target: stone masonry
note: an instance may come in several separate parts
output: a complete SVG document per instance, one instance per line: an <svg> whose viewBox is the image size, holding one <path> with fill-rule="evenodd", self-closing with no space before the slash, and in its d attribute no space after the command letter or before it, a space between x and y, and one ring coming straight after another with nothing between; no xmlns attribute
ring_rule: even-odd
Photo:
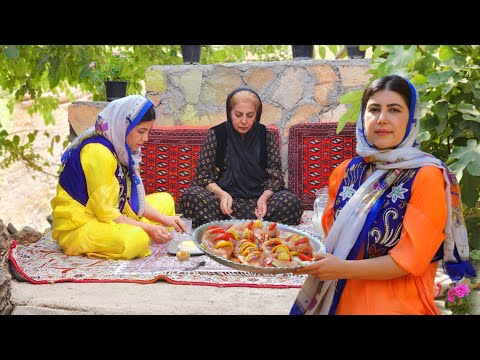
<svg viewBox="0 0 480 360"><path fill-rule="evenodd" d="M169 126L213 126L226 120L225 101L229 92L240 86L248 86L258 92L263 102L262 123L277 125L282 136L282 163L285 173L287 168L288 134L291 126L298 123L335 122L347 111L345 105L339 103L339 99L345 92L364 88L370 78L368 72L370 59L324 60L311 60L301 60L266 62L227 63L208 65L185 65L151 66L145 73L146 95L156 106L156 125ZM74 102L69 108L68 116L70 124L75 133L79 134L94 124L98 113L109 103L105 102Z"/></svg>
<svg viewBox="0 0 480 360"><path fill-rule="evenodd" d="M11 295L11 276L8 270L8 258L11 241L7 228L4 224L0 218L0 315L7 315L11 313L13 309L10 301Z"/></svg>

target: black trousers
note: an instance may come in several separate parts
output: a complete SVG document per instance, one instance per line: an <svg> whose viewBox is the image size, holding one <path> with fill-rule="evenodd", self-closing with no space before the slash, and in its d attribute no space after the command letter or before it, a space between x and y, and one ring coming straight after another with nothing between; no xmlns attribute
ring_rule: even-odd
<svg viewBox="0 0 480 360"><path fill-rule="evenodd" d="M192 186L184 191L180 199L180 211L184 217L192 219L192 224L194 228L206 223L219 220L228 220L231 218L220 211L220 201L203 187L199 186ZM303 212L303 207L300 198L288 190L281 190L273 195L267 202L267 212L263 219L267 221L276 222L291 225L296 225L300 222ZM258 199L233 198L232 215L238 219L256 219L255 212Z"/></svg>

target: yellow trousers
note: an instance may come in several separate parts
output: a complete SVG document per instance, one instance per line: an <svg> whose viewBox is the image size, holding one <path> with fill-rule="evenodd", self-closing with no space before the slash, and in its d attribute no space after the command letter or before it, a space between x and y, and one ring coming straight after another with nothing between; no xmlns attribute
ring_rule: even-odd
<svg viewBox="0 0 480 360"><path fill-rule="evenodd" d="M59 234L57 241L67 255L79 255L84 254L90 257L96 257L112 259L130 259L148 256L152 253L149 248L150 242L150 238L144 230L137 226L126 224L119 224L113 221L107 222L102 222L97 219L92 219L77 229ZM150 194L146 196L146 202L163 214L169 216L175 215L175 207L173 198L168 192ZM154 223L143 217L137 220L148 223Z"/></svg>

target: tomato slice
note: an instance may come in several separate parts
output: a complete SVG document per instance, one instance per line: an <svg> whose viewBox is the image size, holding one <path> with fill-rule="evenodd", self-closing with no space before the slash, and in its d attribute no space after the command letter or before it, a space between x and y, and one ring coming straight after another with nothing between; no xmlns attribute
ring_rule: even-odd
<svg viewBox="0 0 480 360"><path fill-rule="evenodd" d="M305 237L301 237L300 239L296 240L294 244L296 245L294 246L297 246L304 243L308 243L309 242L307 238Z"/></svg>
<svg viewBox="0 0 480 360"><path fill-rule="evenodd" d="M312 261L313 259L313 258L302 253L298 253L298 258L303 261Z"/></svg>
<svg viewBox="0 0 480 360"><path fill-rule="evenodd" d="M213 228L215 229L208 230L209 234L224 234L226 232L225 229L221 228Z"/></svg>

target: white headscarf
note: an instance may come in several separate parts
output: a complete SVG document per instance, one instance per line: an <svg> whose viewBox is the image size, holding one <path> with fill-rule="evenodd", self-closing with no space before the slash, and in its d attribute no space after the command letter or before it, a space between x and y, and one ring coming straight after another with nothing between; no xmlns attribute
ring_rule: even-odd
<svg viewBox="0 0 480 360"><path fill-rule="evenodd" d="M430 165L440 168L443 172L447 207L447 219L444 231L446 238L444 242L444 262L458 262L453 254L455 244L462 261L469 261L469 250L467 232L463 219L461 202L458 184L455 177L442 161L420 150L418 141L419 125L418 121L420 101L415 88L408 80L404 79L410 87L412 95L409 118L405 137L399 145L393 149L378 150L368 143L364 131L363 108L356 125L357 152L359 156L366 158L375 163L376 170L360 187L348 201L337 216L325 240L326 251L342 259L346 259L357 239L364 225L366 219L371 208L380 197L392 184L403 169L417 168ZM330 309L335 291L337 280L321 281L313 276L308 276L296 300L296 304L305 314L328 314ZM457 201L452 201L452 196L458 196Z"/></svg>
<svg viewBox="0 0 480 360"><path fill-rule="evenodd" d="M99 113L95 126L88 129L77 137L66 150L65 153L79 145L86 139L97 134L101 135L108 139L113 145L117 156L122 165L128 168L130 177L132 183L131 190L130 205L135 212L140 217L143 215L145 202L145 190L139 172L139 166L141 159L141 148L132 152L126 142L126 138L131 130L137 125L145 113L154 104L142 95L131 95L113 101L108 104L106 108Z"/></svg>

